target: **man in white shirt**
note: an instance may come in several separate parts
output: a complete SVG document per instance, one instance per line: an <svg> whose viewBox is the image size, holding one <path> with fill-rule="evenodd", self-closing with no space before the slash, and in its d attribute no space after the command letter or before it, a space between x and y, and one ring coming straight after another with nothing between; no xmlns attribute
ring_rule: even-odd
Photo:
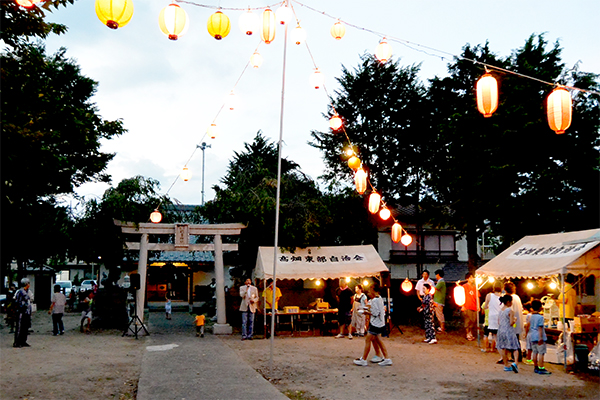
<svg viewBox="0 0 600 400"><path fill-rule="evenodd" d="M435 287L435 283L429 277L430 275L428 270L424 270L422 274L422 279L420 279L417 283L415 287L419 300L422 301L422 299L425 293L424 293L423 289L424 289L423 285L426 283L430 284L431 287Z"/></svg>
<svg viewBox="0 0 600 400"><path fill-rule="evenodd" d="M257 309L258 299L258 291L256 287L252 285L252 281L248 278L245 282L245 286L241 286L239 292L242 299L240 306L240 310L242 313L242 340L253 340L253 332L254 316Z"/></svg>

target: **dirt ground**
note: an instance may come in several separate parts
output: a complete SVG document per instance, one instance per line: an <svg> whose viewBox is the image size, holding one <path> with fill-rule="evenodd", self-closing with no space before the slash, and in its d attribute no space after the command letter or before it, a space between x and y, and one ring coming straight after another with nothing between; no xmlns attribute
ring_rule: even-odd
<svg viewBox="0 0 600 400"><path fill-rule="evenodd" d="M24 399L134 399L141 369L142 356L145 349L142 342L130 337L121 337L121 332L114 330L96 331L89 334L79 333L80 314L69 313L63 318L65 325L65 334L61 336L52 336L51 316L41 310L33 315L32 328L28 341L30 348L12 348L14 334L9 334L9 329L5 324L0 330L0 396L1 400Z"/></svg>
<svg viewBox="0 0 600 400"><path fill-rule="evenodd" d="M553 375L541 376L533 373L533 366L522 365L518 374L504 372L501 365L495 365L498 355L481 353L476 342L468 342L457 331L437 336L440 343L433 345L423 343L423 332L418 327L403 327L403 335L395 330L390 338L384 339L394 364L390 367L381 367L375 364L364 367L355 366L351 361L361 355L365 339L336 339L332 337L292 337L284 335L275 337L273 369L269 368L270 340L241 341L239 334L221 337L223 341L290 398L298 400L371 398L382 399L552 399L599 399L600 381L599 376L589 373L565 373L560 365L546 365ZM83 334L78 331L79 314L66 314L66 332L64 336L52 337L50 316L43 311L34 314L33 332L29 338L30 348L12 349L12 336L6 326L0 329L0 399L58 399L71 398L94 399L135 399L145 345L145 338L122 337L119 331L105 331Z"/></svg>

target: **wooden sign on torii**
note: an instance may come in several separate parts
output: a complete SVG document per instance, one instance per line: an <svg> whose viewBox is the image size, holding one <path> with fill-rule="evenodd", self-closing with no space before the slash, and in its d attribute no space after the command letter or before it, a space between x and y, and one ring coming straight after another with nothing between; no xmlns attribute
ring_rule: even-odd
<svg viewBox="0 0 600 400"><path fill-rule="evenodd" d="M217 322L214 326L214 334L232 334L232 329L226 320L224 284L224 274L223 251L238 251L238 244L222 243L222 235L241 235L241 229L247 227L241 223L227 224L208 224L204 225L190 224L141 223L137 224L115 220L115 225L120 226L123 233L130 234L141 234L140 242L125 242L128 250L139 250L138 272L140 276L140 288L137 292L137 316L143 316L145 298L148 254L148 250L165 251L214 251L215 261L216 294L217 312ZM174 243L149 243L149 234L166 235L175 235ZM189 243L189 235L214 236L213 243L199 244Z"/></svg>

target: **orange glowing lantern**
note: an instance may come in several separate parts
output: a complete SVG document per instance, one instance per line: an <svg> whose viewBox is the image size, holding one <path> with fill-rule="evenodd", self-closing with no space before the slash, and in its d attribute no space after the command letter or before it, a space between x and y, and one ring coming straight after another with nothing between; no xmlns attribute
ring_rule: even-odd
<svg viewBox="0 0 600 400"><path fill-rule="evenodd" d="M454 293L454 298L456 305L461 306L465 305L465 291L463 287L460 285L458 283L454 289L453 295Z"/></svg>
<svg viewBox="0 0 600 400"><path fill-rule="evenodd" d="M375 55L378 60L383 63L387 62L391 57L392 53L392 49L385 38L383 38L376 48Z"/></svg>
<svg viewBox="0 0 600 400"><path fill-rule="evenodd" d="M400 242L405 246L409 246L412 242L413 241L412 237L408 234L406 233L401 237Z"/></svg>
<svg viewBox="0 0 600 400"><path fill-rule="evenodd" d="M354 156L352 156L348 161L348 165L351 169L356 170L361 167L361 161L358 157Z"/></svg>
<svg viewBox="0 0 600 400"><path fill-rule="evenodd" d="M30 8L34 6L34 5L43 0L16 0L16 3L21 6L25 8Z"/></svg>
<svg viewBox="0 0 600 400"><path fill-rule="evenodd" d="M338 114L335 114L329 121L331 129L335 131L339 129L342 125L342 120L339 116Z"/></svg>
<svg viewBox="0 0 600 400"><path fill-rule="evenodd" d="M255 14L248 8L247 12L242 13L239 19L239 26L241 31L247 35L252 35L256 31L257 31L260 25L259 17Z"/></svg>
<svg viewBox="0 0 600 400"><path fill-rule="evenodd" d="M389 209L387 207L383 207L380 211L379 213L379 217L383 220L387 220L391 217L391 213Z"/></svg>
<svg viewBox="0 0 600 400"><path fill-rule="evenodd" d="M572 113L572 103L570 94L565 88L557 88L548 96L547 103L547 117L550 128L556 132L556 134L560 134L565 133L566 129L568 129L571 123Z"/></svg>
<svg viewBox="0 0 600 400"><path fill-rule="evenodd" d="M363 194L366 191L367 187L367 175L365 171L361 168L358 168L355 174L355 180L356 190L357 190L359 194Z"/></svg>
<svg viewBox="0 0 600 400"><path fill-rule="evenodd" d="M170 5L162 9L159 15L159 26L162 32L171 40L176 40L187 32L189 26L187 14L178 4L171 4Z"/></svg>
<svg viewBox="0 0 600 400"><path fill-rule="evenodd" d="M130 0L96 0L95 9L97 15L101 22L111 29L115 29L123 27L129 23L133 15L134 9L133 2Z"/></svg>
<svg viewBox="0 0 600 400"><path fill-rule="evenodd" d="M191 173L188 168L189 167L184 167L182 172L181 175L180 175L183 180L187 182L188 181L189 181L191 177Z"/></svg>
<svg viewBox="0 0 600 400"><path fill-rule="evenodd" d="M490 74L485 74L476 82L476 89L477 105L479 112L483 114L486 118L490 117L497 110L498 104L498 87L497 80Z"/></svg>
<svg viewBox="0 0 600 400"><path fill-rule="evenodd" d="M377 213L379 210L381 202L381 196L377 192L373 192L369 197L368 208L369 212L373 214Z"/></svg>
<svg viewBox="0 0 600 400"><path fill-rule="evenodd" d="M320 89L324 84L324 74L321 73L318 68L316 68L310 77L310 85L316 89Z"/></svg>
<svg viewBox="0 0 600 400"><path fill-rule="evenodd" d="M217 125L215 123L211 123L210 127L208 128L207 133L211 139L215 139L218 136L219 132Z"/></svg>
<svg viewBox="0 0 600 400"><path fill-rule="evenodd" d="M269 44L273 41L275 37L276 27L275 15L270 8L266 8L262 15L261 37L263 41L267 44Z"/></svg>
<svg viewBox="0 0 600 400"><path fill-rule="evenodd" d="M210 35L216 39L220 40L225 37L230 33L231 26L229 18L219 10L209 17L207 24L207 28Z"/></svg>
<svg viewBox="0 0 600 400"><path fill-rule="evenodd" d="M400 242L402 234L402 225L397 222L396 222L392 225L391 232L391 237L393 242L396 243Z"/></svg>
<svg viewBox="0 0 600 400"><path fill-rule="evenodd" d="M403 282L401 286L401 287L404 292L409 292L411 291L413 286L409 279L407 277Z"/></svg>
<svg viewBox="0 0 600 400"><path fill-rule="evenodd" d="M162 219L162 214L157 210L159 209L155 209L150 215L150 219L152 223L159 223Z"/></svg>
<svg viewBox="0 0 600 400"><path fill-rule="evenodd" d="M345 34L345 28L343 24L338 20L331 28L330 31L331 35L337 40L338 40L342 39Z"/></svg>
<svg viewBox="0 0 600 400"><path fill-rule="evenodd" d="M263 61L263 57L258 52L254 52L251 57L250 60L250 62L253 67L253 68L257 69L262 65Z"/></svg>
<svg viewBox="0 0 600 400"><path fill-rule="evenodd" d="M297 45L299 45L305 42L307 35L305 30L299 25L291 31L291 40Z"/></svg>

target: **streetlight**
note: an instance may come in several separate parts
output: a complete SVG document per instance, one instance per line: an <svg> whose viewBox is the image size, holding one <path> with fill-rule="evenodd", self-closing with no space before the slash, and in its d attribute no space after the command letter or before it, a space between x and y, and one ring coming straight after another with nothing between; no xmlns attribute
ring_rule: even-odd
<svg viewBox="0 0 600 400"><path fill-rule="evenodd" d="M204 205L204 181L205 161L205 149L207 148L211 148L211 145L208 145L204 142L202 142L201 145L196 145L196 147L201 149L202 151L202 186L201 195L202 193L201 201L201 205Z"/></svg>

